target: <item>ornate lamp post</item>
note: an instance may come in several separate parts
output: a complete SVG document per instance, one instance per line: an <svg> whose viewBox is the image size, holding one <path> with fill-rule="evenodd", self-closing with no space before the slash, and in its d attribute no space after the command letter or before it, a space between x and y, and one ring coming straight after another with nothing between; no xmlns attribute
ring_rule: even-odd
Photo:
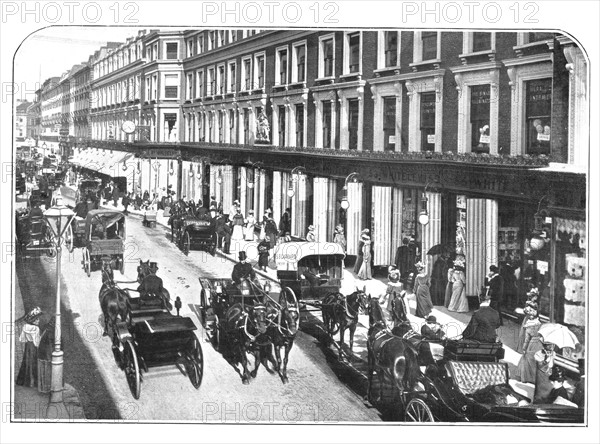
<svg viewBox="0 0 600 444"><path fill-rule="evenodd" d="M289 181L287 193L288 197L292 198L295 194L296 190L295 185L298 181L301 175L302 175L306 173L306 169L301 166L297 166L292 169L292 170L290 174L290 179ZM295 179L294 180L294 176L299 176Z"/></svg>
<svg viewBox="0 0 600 444"><path fill-rule="evenodd" d="M75 215L73 211L62 204L62 198L59 193L56 197L55 205L44 212L44 216L52 232L56 249L56 303L54 348L51 359L51 387L50 404L63 403L63 352L61 349L61 312L60 308L61 298L60 286L61 266L61 254L63 238Z"/></svg>

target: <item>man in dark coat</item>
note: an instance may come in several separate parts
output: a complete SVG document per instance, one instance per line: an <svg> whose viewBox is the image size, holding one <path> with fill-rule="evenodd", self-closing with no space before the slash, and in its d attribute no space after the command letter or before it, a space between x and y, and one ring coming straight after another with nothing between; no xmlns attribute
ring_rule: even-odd
<svg viewBox="0 0 600 444"><path fill-rule="evenodd" d="M463 332L462 337L463 339L476 341L486 343L496 343L496 329L501 326L500 317L499 313L494 309L489 306L491 301L486 295L480 297L480 307L473 315L469 323Z"/></svg>
<svg viewBox="0 0 600 444"><path fill-rule="evenodd" d="M291 210L290 208L286 208L284 213L282 214L279 225L279 231L283 234L287 232L291 232Z"/></svg>
<svg viewBox="0 0 600 444"><path fill-rule="evenodd" d="M276 244L278 231L276 223L272 217L270 213L265 213L265 235L269 237L270 247L272 250Z"/></svg>
<svg viewBox="0 0 600 444"><path fill-rule="evenodd" d="M438 306L444 305L445 292L447 283L448 266L446 258L444 255L440 255L433 265L431 277L431 285L430 292L433 304Z"/></svg>
<svg viewBox="0 0 600 444"><path fill-rule="evenodd" d="M234 283L238 285L245 279L253 281L256 279L256 274L252 266L248 260L245 252L240 250L239 255L239 261L234 267L232 273L232 279Z"/></svg>
<svg viewBox="0 0 600 444"><path fill-rule="evenodd" d="M501 313L501 308L503 299L504 287L504 280L500 274L497 266L491 265L489 268L490 272L485 280L485 284L487 288L487 295L491 301L490 306L495 309L499 313ZM500 325L502 325L502 319L500 315Z"/></svg>
<svg viewBox="0 0 600 444"><path fill-rule="evenodd" d="M228 218L221 213L220 213L216 221L216 233L219 239L218 244L222 249L224 254L229 254L230 245L231 239L231 228L228 224Z"/></svg>

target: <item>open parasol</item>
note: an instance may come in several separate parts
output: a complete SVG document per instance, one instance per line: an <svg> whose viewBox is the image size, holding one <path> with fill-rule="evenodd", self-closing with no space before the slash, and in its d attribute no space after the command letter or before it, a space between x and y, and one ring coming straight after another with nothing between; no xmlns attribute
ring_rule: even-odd
<svg viewBox="0 0 600 444"><path fill-rule="evenodd" d="M579 344L579 341L573 332L572 332L564 325L553 323L545 323L540 328L538 332L543 338L545 342L552 343L561 349L566 347L575 349L576 345Z"/></svg>

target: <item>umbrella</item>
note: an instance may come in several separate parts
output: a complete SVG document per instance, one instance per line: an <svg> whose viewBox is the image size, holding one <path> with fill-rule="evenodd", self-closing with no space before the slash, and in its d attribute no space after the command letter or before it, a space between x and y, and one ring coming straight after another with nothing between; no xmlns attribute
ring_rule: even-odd
<svg viewBox="0 0 600 444"><path fill-rule="evenodd" d="M543 338L545 342L552 343L561 348L569 347L574 349L579 342L574 333L569 330L566 326L560 324L550 323L546 323L541 326L538 332Z"/></svg>
<svg viewBox="0 0 600 444"><path fill-rule="evenodd" d="M451 255L454 253L455 249L455 245L451 244L436 244L428 250L427 255L438 255L442 254Z"/></svg>

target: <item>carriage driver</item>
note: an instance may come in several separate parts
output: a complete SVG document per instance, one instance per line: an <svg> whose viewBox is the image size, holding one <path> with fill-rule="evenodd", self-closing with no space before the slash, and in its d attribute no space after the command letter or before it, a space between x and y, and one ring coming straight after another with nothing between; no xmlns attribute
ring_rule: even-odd
<svg viewBox="0 0 600 444"><path fill-rule="evenodd" d="M236 285L240 285L243 280L247 279L251 281L256 281L256 276L255 272L247 257L245 251L239 251L239 261L234 267L232 273L232 280Z"/></svg>

